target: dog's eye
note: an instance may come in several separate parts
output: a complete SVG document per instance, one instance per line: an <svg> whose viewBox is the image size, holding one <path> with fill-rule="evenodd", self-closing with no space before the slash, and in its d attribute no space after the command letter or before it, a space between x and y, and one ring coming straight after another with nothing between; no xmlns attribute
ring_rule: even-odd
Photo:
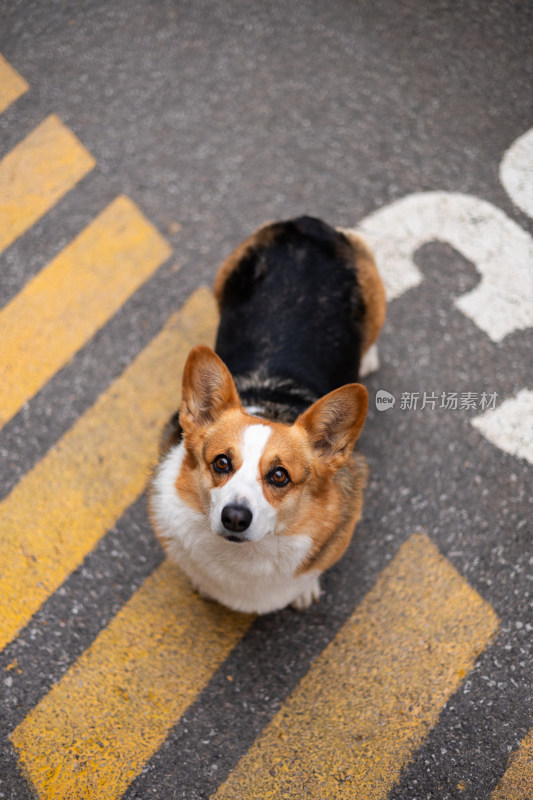
<svg viewBox="0 0 533 800"><path fill-rule="evenodd" d="M231 460L226 454L221 454L216 457L212 463L214 470L218 473L227 473L231 471Z"/></svg>
<svg viewBox="0 0 533 800"><path fill-rule="evenodd" d="M276 467L267 477L268 481L273 485L277 487L282 487L287 485L290 481L290 477L288 473L285 469L281 467Z"/></svg>

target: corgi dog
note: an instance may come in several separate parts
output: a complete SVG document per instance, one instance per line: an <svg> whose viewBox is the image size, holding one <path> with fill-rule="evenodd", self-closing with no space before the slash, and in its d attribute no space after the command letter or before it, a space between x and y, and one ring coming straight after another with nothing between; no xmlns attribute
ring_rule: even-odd
<svg viewBox="0 0 533 800"><path fill-rule="evenodd" d="M152 484L150 509L153 525L168 554L184 570L199 593L237 611L265 614L290 605L301 610L320 598L319 575L339 559L346 550L361 514L367 471L365 458L353 449L366 417L368 394L358 381L361 359L375 343L385 318L385 292L372 255L362 239L350 230L335 229L315 218L303 218L263 225L225 260L216 277L214 291L221 315L214 351L204 345L193 348L184 366L181 407L164 431L161 460Z"/></svg>

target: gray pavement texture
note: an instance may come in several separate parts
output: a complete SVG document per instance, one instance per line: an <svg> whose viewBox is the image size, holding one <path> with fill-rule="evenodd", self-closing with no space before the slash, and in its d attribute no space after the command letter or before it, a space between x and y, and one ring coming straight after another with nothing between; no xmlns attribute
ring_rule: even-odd
<svg viewBox="0 0 533 800"><path fill-rule="evenodd" d="M0 433L0 490L3 497L150 340L165 320L202 283L210 284L221 259L262 221L310 212L336 225L352 226L373 211L411 193L432 190L467 193L491 202L532 235L533 221L513 205L498 177L502 155L533 123L533 7L529 3L309 0L297 2L242 0L116 0L106 1L0 2L0 52L28 81L31 90L0 116L0 157L50 113L57 113L96 158L98 167L0 258L0 302L5 303L117 194L128 194L173 245L174 255ZM242 756L409 535L421 528L500 616L501 629L391 792L389 800L480 800L489 796L531 724L531 549L532 485L530 464L495 447L470 425L466 412L378 410L372 404L360 446L372 468L363 517L346 557L325 576L325 598L305 615L283 611L258 620L124 797L208 799ZM531 330L516 331L496 345L452 301L480 281L474 266L447 244L426 244L415 256L424 282L391 303L380 346L381 370L366 381L372 398L380 387L398 396L405 391L491 391L503 400L532 385ZM0 684L3 735L0 745L0 797L24 800L33 795L20 773L7 736L90 643L163 557L148 524L144 496L132 507L0 657L0 676L15 657L23 672L15 686ZM79 597L85 598L76 616L68 611Z"/></svg>

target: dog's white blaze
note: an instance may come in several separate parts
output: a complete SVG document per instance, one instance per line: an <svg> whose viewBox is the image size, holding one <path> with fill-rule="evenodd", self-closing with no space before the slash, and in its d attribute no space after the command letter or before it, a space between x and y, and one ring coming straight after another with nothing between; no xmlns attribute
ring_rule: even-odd
<svg viewBox="0 0 533 800"><path fill-rule="evenodd" d="M241 466L237 471L222 487L211 490L211 498L210 519L212 530L216 533L220 533L224 530L221 519L222 510L228 504L246 505L253 515L251 524L247 532L247 540L252 541L257 541L269 533L273 533L276 520L276 512L272 505L267 501L263 492L259 466L260 460L271 433L271 428L267 425L248 425L244 432L240 448L242 460Z"/></svg>

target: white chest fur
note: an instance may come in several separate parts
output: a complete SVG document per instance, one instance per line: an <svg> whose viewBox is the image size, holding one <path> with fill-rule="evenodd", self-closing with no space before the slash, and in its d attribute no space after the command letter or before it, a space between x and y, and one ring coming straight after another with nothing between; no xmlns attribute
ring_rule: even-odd
<svg viewBox="0 0 533 800"><path fill-rule="evenodd" d="M310 551L311 539L305 535L280 535L270 532L258 541L237 543L228 541L212 530L208 514L203 514L190 508L179 496L175 488L183 460L184 446L180 444L171 450L161 464L154 480L152 499L152 511L158 531L166 541L168 554L187 574L195 587L202 593L235 610L254 613L268 613L294 602L301 607L318 597L318 571L295 576L295 572Z"/></svg>

